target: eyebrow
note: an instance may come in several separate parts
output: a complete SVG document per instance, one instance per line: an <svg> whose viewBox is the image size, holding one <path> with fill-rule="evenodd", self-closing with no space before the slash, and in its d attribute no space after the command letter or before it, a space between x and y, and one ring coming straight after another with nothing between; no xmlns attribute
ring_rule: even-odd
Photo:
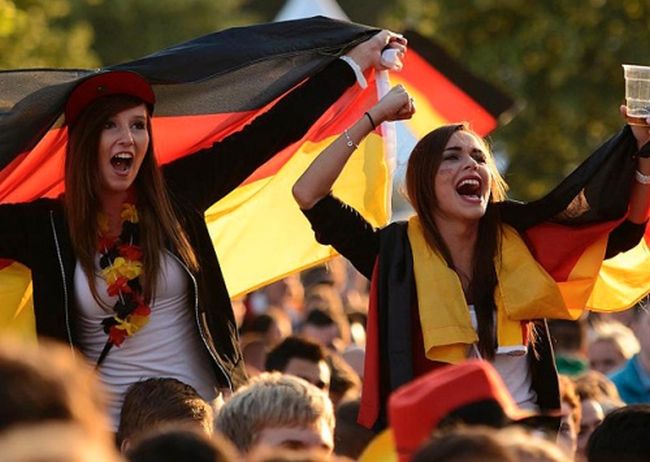
<svg viewBox="0 0 650 462"><path fill-rule="evenodd" d="M451 146L444 149L443 152L450 151L458 152L462 151L462 147L458 146ZM472 153L479 152L485 154L485 151L479 148L473 148L472 151Z"/></svg>

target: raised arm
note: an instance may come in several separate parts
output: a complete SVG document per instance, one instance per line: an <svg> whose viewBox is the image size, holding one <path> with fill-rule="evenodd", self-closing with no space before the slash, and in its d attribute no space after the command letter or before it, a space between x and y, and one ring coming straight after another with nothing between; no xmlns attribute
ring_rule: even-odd
<svg viewBox="0 0 650 462"><path fill-rule="evenodd" d="M165 174L172 188L181 189L185 195L191 197L197 206L205 209L234 189L259 167L281 150L300 139L324 112L356 81L354 68L361 72L370 66L380 67L382 49L388 44L395 47L404 47L402 37L387 31L382 31L368 40L358 45L347 54L352 63L336 60L283 98L267 112L261 115L243 129L208 148L178 160L165 167Z"/></svg>
<svg viewBox="0 0 650 462"><path fill-rule="evenodd" d="M636 139L639 151L637 165L637 170L629 204L628 221L637 224L642 224L647 222L650 214L650 127L631 125L632 131ZM627 108L624 105L619 109L624 117L627 113ZM646 121L650 126L650 117Z"/></svg>
<svg viewBox="0 0 650 462"><path fill-rule="evenodd" d="M378 126L383 122L410 118L414 112L413 101L402 86L398 85L390 90L383 98L360 119L324 150L320 154L297 181L292 190L294 197L302 209L310 209L320 200L329 194L335 181L339 175L360 141L374 129L373 125Z"/></svg>

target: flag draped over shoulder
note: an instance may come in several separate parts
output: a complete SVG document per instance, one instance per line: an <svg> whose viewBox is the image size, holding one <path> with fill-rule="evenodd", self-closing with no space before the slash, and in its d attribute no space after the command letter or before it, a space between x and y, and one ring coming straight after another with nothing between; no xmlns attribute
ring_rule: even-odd
<svg viewBox="0 0 650 462"><path fill-rule="evenodd" d="M269 108L287 92L352 47L375 34L377 30L354 24L317 17L308 19L229 29L174 46L143 58L105 69L136 71L152 83L157 101L152 122L155 151L160 165L206 147L238 130ZM206 217L230 293L234 296L330 257L332 251L316 244L311 231L290 194L291 185L318 152L378 99L371 84L367 89L351 88L326 112L300 141L282 151L252 174L242 185L208 210ZM55 197L63 193L63 167L67 133L62 114L67 96L80 81L99 70L45 70L0 71L0 203L24 202L43 197ZM367 138L336 185L337 193L365 212L376 225L386 224L388 217L388 172L381 147L381 136L378 130ZM7 260L0 262L0 298L6 307L0 316L0 333L7 324L29 330L33 326L28 269ZM372 71L366 77L373 79Z"/></svg>
<svg viewBox="0 0 650 462"><path fill-rule="evenodd" d="M545 311L536 317L577 318L587 309L605 312L618 311L631 307L650 292L650 224L646 225L645 232L637 246L610 259L605 259L609 234L622 223L626 215L637 162L636 158L637 146L630 128L626 126L623 130L608 140L580 165L574 172L543 198L527 204L508 202L502 204L501 211L505 221L520 230L537 261L558 283L564 304L551 313Z"/></svg>

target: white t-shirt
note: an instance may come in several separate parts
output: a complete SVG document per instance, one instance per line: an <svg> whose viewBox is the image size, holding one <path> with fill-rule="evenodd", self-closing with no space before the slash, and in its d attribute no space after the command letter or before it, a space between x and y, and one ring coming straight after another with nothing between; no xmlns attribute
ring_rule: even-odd
<svg viewBox="0 0 650 462"><path fill-rule="evenodd" d="M522 345L521 347L513 347L507 348L499 347L496 352L494 359L491 363L500 375L513 398L521 408L534 411L540 411L536 403L537 399L537 394L532 388L532 379L529 361L529 353L527 347ZM478 324L474 305L469 305L470 316L473 328L477 329ZM470 349L469 358L482 358L476 344Z"/></svg>
<svg viewBox="0 0 650 462"><path fill-rule="evenodd" d="M120 347L113 347L100 367L99 376L110 392L110 412L115 430L118 425L124 394L130 385L144 379L158 377L171 377L193 386L202 398L210 402L217 397L217 385L208 353L201 340L194 312L194 299L190 300L189 276L174 256L165 251L161 256L161 271L158 278L155 297L151 305L152 310L148 323L132 337L127 337ZM81 348L86 357L95 365L107 339L100 321L113 313L99 306L92 296L86 275L78 263L74 275L75 298L79 311L79 327ZM112 308L117 297L109 297L106 291L107 283L97 274L96 285L101 300Z"/></svg>

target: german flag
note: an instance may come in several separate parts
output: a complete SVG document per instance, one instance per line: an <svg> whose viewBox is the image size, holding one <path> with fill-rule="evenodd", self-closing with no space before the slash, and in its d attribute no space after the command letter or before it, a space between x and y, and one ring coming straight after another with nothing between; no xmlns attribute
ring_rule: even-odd
<svg viewBox="0 0 650 462"><path fill-rule="evenodd" d="M436 42L410 30L403 34L408 40L409 49L404 59L404 69L398 74L392 76L393 83L401 83L414 98L416 102L417 111L413 118L404 123L416 140L422 137L437 127L446 124L467 121L476 132L484 137L496 128L499 122L505 122L511 118L514 107L514 102L511 97L496 88L491 84L475 75L450 55Z"/></svg>
<svg viewBox="0 0 650 462"><path fill-rule="evenodd" d="M153 139L159 163L164 164L208 146L238 130L271 107L289 91L352 47L379 31L367 27L317 17L309 19L235 28L198 38L131 62L106 68L138 72L152 83L157 99L153 122ZM284 149L207 212L206 216L230 293L233 297L332 256L332 251L316 245L311 231L290 194L291 186L313 157L377 100L377 90L371 84L366 90L351 88L316 122L300 141ZM0 203L26 202L42 197L56 197L63 193L63 165L68 133L61 116L68 93L94 70L47 70L0 71ZM336 186L337 193L365 212L377 226L387 223L389 176L383 153L380 131L366 139ZM0 330L9 329L34 334L29 271L15 262L2 261L0 273ZM370 71L366 77L373 83L375 77Z"/></svg>

